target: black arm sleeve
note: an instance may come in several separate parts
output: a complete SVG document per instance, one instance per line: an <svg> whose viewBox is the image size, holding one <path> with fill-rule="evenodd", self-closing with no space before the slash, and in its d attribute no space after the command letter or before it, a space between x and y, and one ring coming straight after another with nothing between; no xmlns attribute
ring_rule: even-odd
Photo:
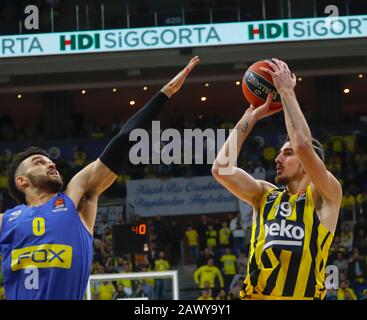
<svg viewBox="0 0 367 320"><path fill-rule="evenodd" d="M123 126L117 135L115 135L98 158L112 171L116 174L119 174L122 168L124 161L129 153L129 138L130 132L137 128L142 128L156 116L169 98L163 93L160 90L145 106L131 117Z"/></svg>

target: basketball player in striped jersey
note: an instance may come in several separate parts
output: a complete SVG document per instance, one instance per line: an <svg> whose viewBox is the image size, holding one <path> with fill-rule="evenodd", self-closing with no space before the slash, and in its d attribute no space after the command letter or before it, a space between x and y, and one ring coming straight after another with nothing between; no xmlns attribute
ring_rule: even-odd
<svg viewBox="0 0 367 320"><path fill-rule="evenodd" d="M294 90L297 78L290 71L286 63L277 59L268 62L271 68L261 69L272 76L274 85L281 97L283 108L270 110L271 96L269 95L265 103L257 108L250 106L237 124L218 154L212 168L214 178L236 196L253 207L253 222L247 275L240 293L240 299L309 300L325 298L324 272L329 250L336 227L342 196L342 189L337 179L324 167L324 154L321 144L311 136L311 132L298 104ZM278 187L266 181L256 180L249 174L236 166L236 159L243 144L256 123L256 121L283 110L289 140L284 143L275 159L276 169L276 184L283 187ZM226 159L232 143L237 145L236 155L232 158ZM230 174L223 169L231 169Z"/></svg>
<svg viewBox="0 0 367 320"><path fill-rule="evenodd" d="M11 163L8 175L10 192L20 204L0 215L0 253L2 260L3 283L5 290L5 296L7 300L44 299L82 299L88 282L92 257L93 230L97 211L98 197L116 180L129 153L129 134L136 128L140 128L154 119L167 101L180 89L188 75L199 62L199 58L195 57L140 110L127 121L116 136L112 138L99 157L84 168L73 177L63 193L63 181L55 165L46 152L39 148L30 147Z"/></svg>

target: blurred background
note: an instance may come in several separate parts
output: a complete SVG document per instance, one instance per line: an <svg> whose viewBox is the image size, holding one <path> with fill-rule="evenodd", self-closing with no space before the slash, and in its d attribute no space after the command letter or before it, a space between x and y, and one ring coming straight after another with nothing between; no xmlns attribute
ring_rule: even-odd
<svg viewBox="0 0 367 320"><path fill-rule="evenodd" d="M184 128L231 129L249 106L242 95L241 82L246 68L259 59L275 57L285 60L297 76L297 96L314 136L322 142L326 151L326 166L341 182L344 196L337 230L327 264L339 266L339 290L328 290L327 299L367 299L367 110L365 89L367 85L367 38L314 41L261 43L257 44L118 52L8 58L0 58L0 213L16 205L7 193L6 164L27 147L33 145L41 146L49 152L67 183L72 176L90 162L96 159L106 144L130 116L138 110L196 54L202 61L190 76L184 86L165 107L159 116L162 128L176 128L182 133ZM113 185L100 198L94 237L94 258L91 274L125 273L145 271L178 270L180 299L237 299L239 284L245 276L251 225L251 208L233 198L223 190L219 197L228 197L228 205L187 206L177 204L174 210L143 195L138 200L133 196L139 185L154 189L167 184L207 186L211 183L211 164L175 165L133 165L127 162L124 171ZM231 0L144 1L100 0L71 1L55 0L22 1L0 0L0 35L26 35L30 33L43 33L221 23L301 18L326 17L325 6L332 4L338 6L340 16L367 15L367 7L363 0L338 1L260 0L251 1ZM283 114L278 114L258 123L241 152L239 164L258 178L274 182L274 160L286 134ZM140 280L96 281L92 287L92 299L138 298L172 299L172 289L170 281L149 278ZM144 249L126 249L125 254L115 255L112 230L115 225L130 225L145 224ZM29 4L37 5L40 12L40 30L24 29L24 7ZM208 189L197 187L192 196L202 199L208 196ZM215 271L214 279L207 275L208 268ZM207 140L203 148L210 147Z"/></svg>

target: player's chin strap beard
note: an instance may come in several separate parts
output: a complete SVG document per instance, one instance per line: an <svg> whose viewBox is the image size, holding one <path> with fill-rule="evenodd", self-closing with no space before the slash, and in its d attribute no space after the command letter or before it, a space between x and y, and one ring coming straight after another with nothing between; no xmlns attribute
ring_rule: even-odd
<svg viewBox="0 0 367 320"><path fill-rule="evenodd" d="M54 193L58 193L62 190L63 186L63 181L58 179L48 179L48 177L40 176L36 176L29 174L28 177L31 183L38 188L42 190L46 190L49 192Z"/></svg>

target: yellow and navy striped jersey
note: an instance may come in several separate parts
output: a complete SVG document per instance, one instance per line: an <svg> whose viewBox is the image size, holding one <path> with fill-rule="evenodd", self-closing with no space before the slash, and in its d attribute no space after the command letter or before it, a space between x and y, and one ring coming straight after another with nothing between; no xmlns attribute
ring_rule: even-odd
<svg viewBox="0 0 367 320"><path fill-rule="evenodd" d="M261 201L259 211L252 227L252 231L247 276L240 294L240 299L324 299L326 292L324 281L325 266L327 261L329 249L333 239L333 234L327 230L325 226L321 224L316 212L310 185L303 194L289 195L285 189L271 189L264 194Z"/></svg>

